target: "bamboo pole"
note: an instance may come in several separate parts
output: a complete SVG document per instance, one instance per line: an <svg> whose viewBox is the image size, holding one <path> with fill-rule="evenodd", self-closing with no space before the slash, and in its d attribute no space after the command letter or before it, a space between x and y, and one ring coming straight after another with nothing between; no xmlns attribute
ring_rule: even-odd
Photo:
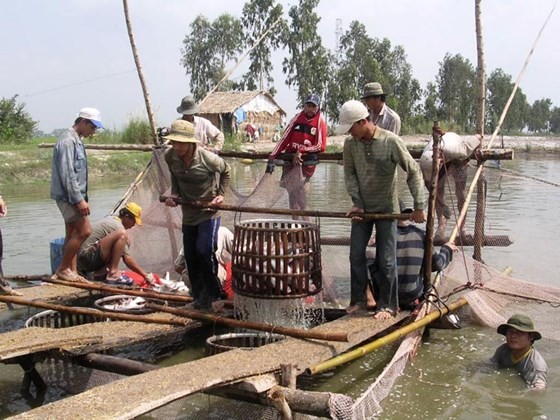
<svg viewBox="0 0 560 420"><path fill-rule="evenodd" d="M490 149L500 130L518 88L534 51L539 40L553 13L556 7L554 6L542 26L535 40L522 68L511 93L499 119L498 123L485 149ZM450 240L454 240L457 235L459 228L464 221L473 192L485 164L481 164L475 173L463 206L458 217L457 222L450 236Z"/></svg>
<svg viewBox="0 0 560 420"><path fill-rule="evenodd" d="M139 57L132 28L132 26L129 13L128 0L123 0L123 6L126 25L131 47L133 56L140 81L142 89L151 130L153 141L154 144L158 144L158 138L157 131L151 106L150 98Z"/></svg>
<svg viewBox="0 0 560 420"><path fill-rule="evenodd" d="M193 297L168 293L163 293L145 289L130 289L120 288L92 282L71 282L47 277L42 279L42 281L55 284L87 290L93 290L110 294L117 294L142 297L145 298L156 299L181 303L189 303L193 301Z"/></svg>
<svg viewBox="0 0 560 420"><path fill-rule="evenodd" d="M296 338L324 340L327 341L348 342L348 333L338 333L320 332L316 331L291 328L280 326L226 318L212 314L183 308L172 308L160 305L154 304L148 302L145 307L159 311L190 318L200 321L205 321L237 328L242 328L280 334Z"/></svg>
<svg viewBox="0 0 560 420"><path fill-rule="evenodd" d="M127 145L123 144L85 144L86 149L114 151L141 151L150 152L154 150L154 145L136 144ZM260 160L267 160L271 152L254 152L232 151L225 151L223 150L216 153L221 157ZM489 160L513 160L514 151L511 149L483 149L480 160L484 161ZM343 161L343 152L324 152L317 154L317 161ZM415 148L407 148L413 158L417 159L421 157L422 151ZM278 160L283 160L292 161L293 154L287 153L283 153L278 156ZM53 148L55 143L42 143L38 144L38 148ZM476 160L475 156L470 159Z"/></svg>
<svg viewBox="0 0 560 420"><path fill-rule="evenodd" d="M18 297L0 295L0 302L9 303L25 306L30 306L43 309L48 309L60 312L66 312L76 314L92 316L96 318L105 319L107 318L116 320L125 321L140 322L179 326L186 326L188 322L184 319L179 317L167 318L168 319L157 318L147 315L137 315L115 312L103 311L91 308L68 307L63 305L53 304L40 301L34 301Z"/></svg>
<svg viewBox="0 0 560 420"><path fill-rule="evenodd" d="M460 308L468 303L465 298L460 298L442 309L433 311L424 317L383 337L356 349L311 367L306 370L309 374L317 374L341 365L350 361L355 360L379 348L389 344L399 339L416 330L420 329L449 312Z"/></svg>
<svg viewBox="0 0 560 420"><path fill-rule="evenodd" d="M180 198L165 196L160 196L160 202L165 202L168 198L172 198L177 204L189 206L205 210L221 210L239 212L255 213L260 214L270 214L292 216L306 216L317 217L340 218L350 219L354 216L358 216L366 220L410 220L410 214L353 213L348 215L344 212L315 211L313 210L297 210L273 208L252 207L248 207L233 205L204 203L199 201L193 202L183 202Z"/></svg>

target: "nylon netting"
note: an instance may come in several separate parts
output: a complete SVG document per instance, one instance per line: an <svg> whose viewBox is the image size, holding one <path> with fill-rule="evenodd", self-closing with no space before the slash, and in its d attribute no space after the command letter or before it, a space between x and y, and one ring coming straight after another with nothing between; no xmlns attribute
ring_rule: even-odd
<svg viewBox="0 0 560 420"><path fill-rule="evenodd" d="M533 318L543 336L560 341L559 324L560 289L519 281L468 257L475 232L474 216L477 198L475 193L469 207L469 211L457 243L464 245L444 273L441 282L434 290L441 299L438 306L464 295L470 304L463 310L472 320L494 328L514 313L525 312ZM226 204L267 209L289 207L289 193L307 190L306 207L311 210L345 212L352 206L344 188L343 166L333 163L321 163L308 185L303 185L301 171L292 171L281 181L279 167L272 176L264 174L264 166L244 165L232 160L232 184L226 195ZM162 149L157 149L146 172L133 184L120 205L133 200L143 207L143 227L131 229L132 252L146 269L161 274L172 270L173 263L181 246L181 221L180 208L169 208L159 202L159 196L169 193L169 176ZM324 294L317 301L342 306L347 305L349 296L349 266L348 257L350 222L346 219L312 217L308 219L320 227ZM348 400L332 401L332 418L361 419L375 417L381 410L381 402L389 393L394 382L401 373L419 345L420 333L410 333L401 343L394 357L371 387L350 406ZM200 394L177 401L150 413L153 418L217 418L216 405L227 412L229 418L279 418L275 409L220 399ZM444 187L439 199L446 203L440 208L439 243L444 242L454 226L458 215L456 189L470 184L476 167L470 163L461 170L459 183L450 171L443 181ZM488 198L485 193L486 207L484 234L486 238L485 246L505 246L509 240L502 229L493 230L492 216L501 203L495 196ZM287 216L265 215L223 211L221 224L233 230L236 223L257 218L283 219ZM413 203L403 173L399 173L398 182L399 197L407 208ZM245 299L243 305L266 312L266 305ZM285 307L279 306L273 319L286 315ZM488 188L501 189L495 176ZM313 418L311 415L297 418ZM480 182L486 185L484 177Z"/></svg>

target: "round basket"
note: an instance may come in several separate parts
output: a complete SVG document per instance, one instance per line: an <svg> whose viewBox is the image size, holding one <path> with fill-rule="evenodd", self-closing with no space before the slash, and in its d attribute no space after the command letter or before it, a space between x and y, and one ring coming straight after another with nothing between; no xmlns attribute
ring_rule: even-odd
<svg viewBox="0 0 560 420"><path fill-rule="evenodd" d="M145 307L146 300L142 298L126 295L114 295L99 299L94 302L94 306L99 309L104 311L124 313L135 314L145 314L152 313L155 311ZM129 304L133 304L134 301L139 303L132 306L128 306Z"/></svg>
<svg viewBox="0 0 560 420"><path fill-rule="evenodd" d="M233 250L232 255L233 288L235 292L241 295L260 298L301 298L314 295L322 290L321 257L319 230L317 225L306 221L284 220L265 220L259 219L240 222L235 225Z"/></svg>
<svg viewBox="0 0 560 420"><path fill-rule="evenodd" d="M231 333L227 334L217 335L207 338L205 346L205 355L209 356L235 349L249 350L280 341L285 338L283 335L263 333Z"/></svg>
<svg viewBox="0 0 560 420"><path fill-rule="evenodd" d="M92 315L70 313L51 310L47 310L36 314L27 319L25 323L25 328L34 327L57 328L62 328L75 326L98 322L105 322L105 319L96 317Z"/></svg>

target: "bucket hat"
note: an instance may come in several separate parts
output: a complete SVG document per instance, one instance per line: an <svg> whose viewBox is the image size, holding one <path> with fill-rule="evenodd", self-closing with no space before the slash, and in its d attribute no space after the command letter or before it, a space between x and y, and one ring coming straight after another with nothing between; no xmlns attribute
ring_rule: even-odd
<svg viewBox="0 0 560 420"><path fill-rule="evenodd" d="M100 112L98 109L89 107L84 107L86 108L83 108L79 111L78 116L79 117L86 119L92 122L95 126L95 127L103 129L105 128L101 121L100 116Z"/></svg>
<svg viewBox="0 0 560 420"><path fill-rule="evenodd" d="M385 94L380 83L376 82L370 82L372 83L367 83L364 87L363 93L362 94L361 99L363 99L374 96L380 96Z"/></svg>
<svg viewBox="0 0 560 420"><path fill-rule="evenodd" d="M366 107L362 102L355 100L351 100L344 103L340 109L339 116L339 120L340 124L335 131L338 134L346 134L354 123L360 120L368 118L369 113Z"/></svg>
<svg viewBox="0 0 560 420"><path fill-rule="evenodd" d="M502 324L497 327L497 332L502 335L506 335L507 329L512 328L522 332L533 333L535 341L542 338L541 334L535 330L533 320L529 317L525 315L521 314L515 314L509 318L506 324Z"/></svg>
<svg viewBox="0 0 560 420"><path fill-rule="evenodd" d="M142 209L137 203L133 202L129 202L124 208L130 212L134 217L137 225L142 225L141 215L142 213Z"/></svg>
<svg viewBox="0 0 560 420"><path fill-rule="evenodd" d="M188 121L179 119L172 123L170 131L168 135L163 138L178 142L189 143L196 143L200 142L194 137L194 128L193 124Z"/></svg>
<svg viewBox="0 0 560 420"><path fill-rule="evenodd" d="M177 112L184 115L191 115L196 114L200 111L200 107L199 106L196 102L193 96L189 95L183 98L179 107L177 107Z"/></svg>

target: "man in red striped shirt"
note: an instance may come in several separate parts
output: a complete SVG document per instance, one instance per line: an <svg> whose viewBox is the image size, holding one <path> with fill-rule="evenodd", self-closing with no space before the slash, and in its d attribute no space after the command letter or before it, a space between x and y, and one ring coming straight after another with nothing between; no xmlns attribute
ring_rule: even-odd
<svg viewBox="0 0 560 420"><path fill-rule="evenodd" d="M302 210L306 209L308 183L315 170L315 165L305 163L310 162L317 163L317 153L325 152L327 137L327 126L320 110L320 100L318 94L310 94L305 99L303 111L296 115L287 127L281 139L269 157L266 172L271 174L274 169L274 160L283 152L287 154L293 154L293 158L285 163L283 167L282 179L280 185L288 190L290 208L296 210ZM294 173L300 176L293 177Z"/></svg>

